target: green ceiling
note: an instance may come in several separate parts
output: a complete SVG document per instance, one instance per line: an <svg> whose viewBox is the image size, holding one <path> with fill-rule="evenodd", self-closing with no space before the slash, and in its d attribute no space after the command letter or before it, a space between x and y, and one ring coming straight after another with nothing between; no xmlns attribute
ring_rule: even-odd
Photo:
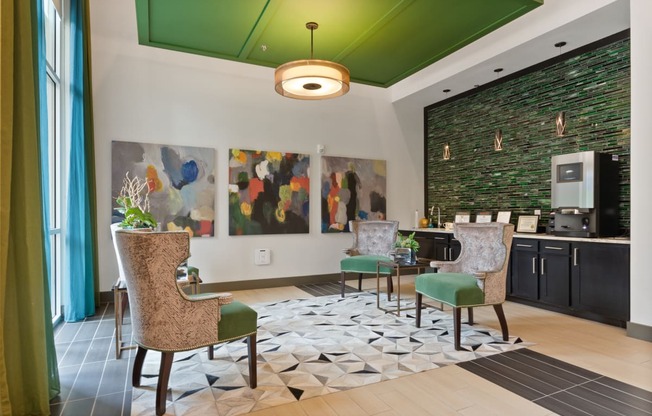
<svg viewBox="0 0 652 416"><path fill-rule="evenodd" d="M388 87L541 5L544 0L185 0L136 0L139 44L276 68L287 61L310 58L310 32L305 26L306 22L315 21L320 26L314 33L314 58L335 61L348 67L354 82L383 87Z"/></svg>

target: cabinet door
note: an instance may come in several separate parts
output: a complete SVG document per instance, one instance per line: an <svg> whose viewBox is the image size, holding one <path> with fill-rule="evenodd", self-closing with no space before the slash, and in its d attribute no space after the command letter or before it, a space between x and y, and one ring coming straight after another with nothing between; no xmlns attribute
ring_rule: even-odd
<svg viewBox="0 0 652 416"><path fill-rule="evenodd" d="M458 239L452 238L450 239L449 248L449 260L456 260L459 256L461 252L461 244Z"/></svg>
<svg viewBox="0 0 652 416"><path fill-rule="evenodd" d="M572 264L572 302L571 306L575 309L587 311L598 314L604 317L618 320L623 323L629 320L630 302L630 249L628 245L599 243L573 243Z"/></svg>
<svg viewBox="0 0 652 416"><path fill-rule="evenodd" d="M448 234L442 233L435 233L433 237L434 244L433 248L434 254L434 259L442 261L450 261L448 247L449 249L449 238Z"/></svg>
<svg viewBox="0 0 652 416"><path fill-rule="evenodd" d="M434 259L434 241L432 237L428 237L419 235L415 235L415 240L419 243L420 247L417 253L418 257L430 259Z"/></svg>
<svg viewBox="0 0 652 416"><path fill-rule="evenodd" d="M510 260L511 272L511 295L514 296L532 300L538 300L538 259L538 241L534 240L520 239L514 239Z"/></svg>
<svg viewBox="0 0 652 416"><path fill-rule="evenodd" d="M570 243L564 242L541 240L539 250L539 300L554 305L566 307L570 306Z"/></svg>

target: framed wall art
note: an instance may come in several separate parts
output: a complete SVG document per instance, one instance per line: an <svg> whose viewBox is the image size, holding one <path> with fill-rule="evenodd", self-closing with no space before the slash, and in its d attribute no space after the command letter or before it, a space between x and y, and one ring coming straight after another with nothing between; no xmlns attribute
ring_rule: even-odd
<svg viewBox="0 0 652 416"><path fill-rule="evenodd" d="M491 212L479 212L476 214L475 221L477 223L490 223L492 220L492 216Z"/></svg>
<svg viewBox="0 0 652 416"><path fill-rule="evenodd" d="M229 235L289 234L309 232L309 173L310 157L306 154L253 150L229 149Z"/></svg>
<svg viewBox="0 0 652 416"><path fill-rule="evenodd" d="M537 231L539 216L535 215L522 215L518 217L518 222L516 231L524 233L536 233Z"/></svg>
<svg viewBox="0 0 652 416"><path fill-rule="evenodd" d="M137 176L147 181L149 192L150 211L159 223L161 230L186 230L196 237L209 237L214 235L215 203L215 149L198 147L131 142L112 141L112 223L122 221L121 215L116 209L115 199L119 194L127 171L131 177Z"/></svg>
<svg viewBox="0 0 652 416"><path fill-rule="evenodd" d="M321 156L321 233L344 232L349 232L349 220L386 220L386 160L361 159L344 157Z"/></svg>

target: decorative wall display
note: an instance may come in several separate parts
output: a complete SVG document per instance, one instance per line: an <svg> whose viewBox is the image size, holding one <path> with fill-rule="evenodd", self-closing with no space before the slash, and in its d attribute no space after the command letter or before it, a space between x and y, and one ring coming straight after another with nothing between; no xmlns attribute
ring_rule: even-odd
<svg viewBox="0 0 652 416"><path fill-rule="evenodd" d="M310 156L305 154L235 149L229 149L229 235L291 234L309 232L309 172Z"/></svg>
<svg viewBox="0 0 652 416"><path fill-rule="evenodd" d="M370 220L386 220L386 161L382 160L361 159L342 157L321 156L321 227L322 233L335 232L349 232L348 222L355 219Z"/></svg>
<svg viewBox="0 0 652 416"><path fill-rule="evenodd" d="M196 147L130 142L112 141L112 192L113 222L121 221L120 215L115 208L115 198L119 195L126 172L147 180L149 191L150 211L159 223L162 230L187 230L194 236L208 237L214 235L215 203L215 149Z"/></svg>
<svg viewBox="0 0 652 416"><path fill-rule="evenodd" d="M441 207L442 222L452 221L456 211L469 210L512 211L511 223L516 224L518 216L541 210L540 224L547 224L551 210L551 156L586 151L604 152L619 157L619 230L625 235L630 229L631 189L630 185L631 119L630 44L626 31L583 48L578 48L576 56L564 54L519 72L518 76L502 78L426 107L424 111L425 123L424 153L425 173L425 205ZM502 151L497 151L489 143L497 128L502 129ZM451 160L445 162L442 157L443 143L450 144ZM610 68L597 72L595 68Z"/></svg>
<svg viewBox="0 0 652 416"><path fill-rule="evenodd" d="M455 223L469 223L470 221L470 213L468 212L457 212L455 216Z"/></svg>
<svg viewBox="0 0 652 416"><path fill-rule="evenodd" d="M536 233L537 230L539 217L536 215L522 215L518 217L517 229L516 230L517 232L532 233Z"/></svg>
<svg viewBox="0 0 652 416"><path fill-rule="evenodd" d="M497 215L496 222L509 224L510 222L511 215L511 211L499 211Z"/></svg>
<svg viewBox="0 0 652 416"><path fill-rule="evenodd" d="M490 223L492 219L492 215L491 212L480 212L476 214L475 222L478 223Z"/></svg>

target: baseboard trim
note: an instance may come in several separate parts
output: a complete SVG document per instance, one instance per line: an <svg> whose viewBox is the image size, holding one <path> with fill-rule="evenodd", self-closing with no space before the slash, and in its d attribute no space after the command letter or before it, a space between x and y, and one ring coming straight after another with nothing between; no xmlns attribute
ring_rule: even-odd
<svg viewBox="0 0 652 416"><path fill-rule="evenodd" d="M241 290L263 289L267 288L313 284L321 283L340 282L340 273L336 274L329 274L302 276L287 277L270 279L262 279L212 283L202 283L200 287L201 292L225 292ZM113 302L113 291L100 292L100 302L105 303ZM345 279L357 279L357 275L347 275Z"/></svg>
<svg viewBox="0 0 652 416"><path fill-rule="evenodd" d="M652 327L649 326L628 321L627 324L627 336L645 341L652 342Z"/></svg>

